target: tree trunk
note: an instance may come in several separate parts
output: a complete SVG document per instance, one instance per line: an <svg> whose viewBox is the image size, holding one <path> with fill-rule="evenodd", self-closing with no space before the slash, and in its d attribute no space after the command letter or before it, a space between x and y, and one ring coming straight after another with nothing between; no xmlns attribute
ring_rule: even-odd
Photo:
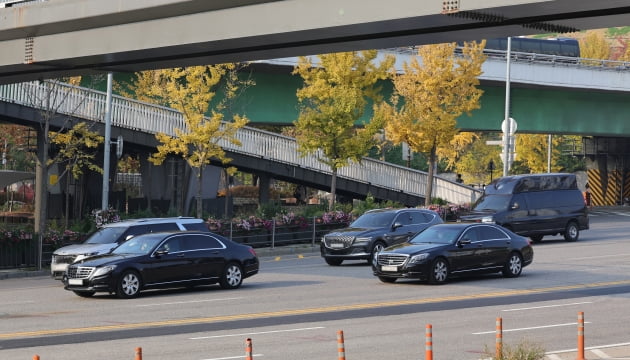
<svg viewBox="0 0 630 360"><path fill-rule="evenodd" d="M336 198L336 189L337 175L338 169L336 168L332 168L331 190L331 195L329 201L329 211L330 211L334 210L334 206Z"/></svg>
<svg viewBox="0 0 630 360"><path fill-rule="evenodd" d="M202 206L202 183L203 167L199 167L201 168L197 168L198 173L197 174L197 186L198 184L196 199L196 217L200 219L202 218L203 207Z"/></svg>
<svg viewBox="0 0 630 360"><path fill-rule="evenodd" d="M427 183L425 198L425 206L431 204L432 198L432 191L433 185L434 171L437 161L436 151L436 147L433 146L430 152L429 157L429 165Z"/></svg>

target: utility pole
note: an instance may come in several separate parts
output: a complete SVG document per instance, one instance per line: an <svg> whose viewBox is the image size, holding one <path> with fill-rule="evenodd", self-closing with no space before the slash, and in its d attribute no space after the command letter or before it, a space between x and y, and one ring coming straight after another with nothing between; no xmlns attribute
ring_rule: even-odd
<svg viewBox="0 0 630 360"><path fill-rule="evenodd" d="M110 170L110 151L111 143L110 145L111 131L111 118L112 96L112 91L113 73L109 72L107 76L107 89L106 98L105 121L105 129L104 152L103 180L102 185L102 210L106 211L108 208L109 180Z"/></svg>
<svg viewBox="0 0 630 360"><path fill-rule="evenodd" d="M511 53L511 37L507 37L506 67L506 85L505 108L505 112L504 121L506 125L503 128L503 176L507 176L509 172L511 159L511 139L513 131L511 128L512 122L510 116L510 75Z"/></svg>

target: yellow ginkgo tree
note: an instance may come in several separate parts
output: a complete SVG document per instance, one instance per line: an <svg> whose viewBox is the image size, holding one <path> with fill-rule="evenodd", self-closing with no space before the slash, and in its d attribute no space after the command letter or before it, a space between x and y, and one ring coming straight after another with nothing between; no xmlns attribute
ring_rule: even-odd
<svg viewBox="0 0 630 360"><path fill-rule="evenodd" d="M376 142L374 135L382 128L382 124L375 119L363 124L358 123L363 116L370 101L377 102L381 100L379 81L387 79L389 70L393 65L395 59L389 56L377 63L377 50L368 51L337 53L318 55L316 63L307 57L300 57L293 73L301 76L304 82L303 87L297 90L297 95L300 106L299 118L294 122L298 149L301 154L316 154L320 162L328 166L332 171L331 194L328 208L333 209L336 195L337 170L346 166L352 161L359 161Z"/></svg>
<svg viewBox="0 0 630 360"><path fill-rule="evenodd" d="M457 47L455 43L427 45L418 48L421 61L414 56L409 63L404 63L402 72L393 76L394 91L390 103L385 102L379 105L376 116L385 120L385 136L395 144L407 143L413 152L428 154L429 167L425 198L425 205L431 202L434 171L439 157L454 157L453 151L465 148L465 144L473 140L475 135L471 133L459 133L456 120L459 116L478 108L482 90L478 88L483 63L485 59L483 52L485 41L481 43L465 43L461 51L456 53Z"/></svg>
<svg viewBox="0 0 630 360"><path fill-rule="evenodd" d="M104 137L95 132L90 130L89 126L84 122L79 122L69 129L64 131L57 132L49 131L50 142L56 146L58 150L53 158L47 159L47 166L55 163L60 164L63 170L59 178L66 176L66 187L65 226L68 227L69 211L69 187L70 181L67 180L71 175L74 179L79 179L83 174L85 170L90 170L98 173L103 174L103 169L95 164L95 159L96 153L99 147L104 141Z"/></svg>
<svg viewBox="0 0 630 360"><path fill-rule="evenodd" d="M138 98L158 103L180 111L183 115L185 127L174 129L174 134L157 133L156 137L160 144L157 147L157 151L150 156L149 161L156 165L161 165L170 154L181 156L197 175L196 214L198 218L202 218L202 175L205 167L215 160L225 165L231 161L220 144L225 141L240 147L241 143L236 137L237 131L249 122L245 116L231 114L231 121L224 121L230 111L229 107L231 103L244 88L254 83L249 79L241 79L238 74L241 64L225 64L147 71L136 74L137 79L131 87ZM211 109L211 104L219 89L222 96Z"/></svg>

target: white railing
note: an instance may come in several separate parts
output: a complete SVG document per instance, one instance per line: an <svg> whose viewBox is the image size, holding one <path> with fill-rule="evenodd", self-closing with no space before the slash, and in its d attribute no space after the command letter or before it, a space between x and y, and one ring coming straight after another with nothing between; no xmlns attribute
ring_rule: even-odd
<svg viewBox="0 0 630 360"><path fill-rule="evenodd" d="M106 102L106 93L57 82L45 81L0 85L0 101L10 102L41 109L55 109L56 112L74 116L97 122L103 122ZM226 141L219 143L228 151L241 153L249 156L288 164L323 173L330 174L330 169L318 160L316 155L300 156L295 139L274 133L248 127L238 130L237 137L243 146L237 146ZM364 157L360 163L353 163L339 170L338 177L344 178L424 198L428 173ZM114 95L112 99L112 125L153 134L160 132L173 136L175 128L184 129L185 125L182 114L172 109ZM433 197L438 197L456 204L464 204L475 200L480 194L479 190L437 177L434 177Z"/></svg>

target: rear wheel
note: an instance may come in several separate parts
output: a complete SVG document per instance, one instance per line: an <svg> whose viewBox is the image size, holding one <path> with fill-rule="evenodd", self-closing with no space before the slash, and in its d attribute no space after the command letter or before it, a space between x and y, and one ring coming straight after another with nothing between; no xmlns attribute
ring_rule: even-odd
<svg viewBox="0 0 630 360"><path fill-rule="evenodd" d="M448 264L445 259L441 258L437 258L433 263L430 270L429 279L429 283L434 284L443 284L447 281L448 277L449 270L448 268Z"/></svg>
<svg viewBox="0 0 630 360"><path fill-rule="evenodd" d="M577 225L574 221L572 221L567 224L564 234L564 237L566 241L573 242L578 240L579 234L579 229Z"/></svg>
<svg viewBox="0 0 630 360"><path fill-rule="evenodd" d="M382 276L378 276L379 280L385 283L394 283L397 279L395 278Z"/></svg>
<svg viewBox="0 0 630 360"><path fill-rule="evenodd" d="M530 236L530 238L533 242L537 243L542 241L543 237L543 235L532 235L534 236Z"/></svg>
<svg viewBox="0 0 630 360"><path fill-rule="evenodd" d="M334 258L330 258L326 257L325 260L328 265L333 266L338 266L342 264L343 260Z"/></svg>
<svg viewBox="0 0 630 360"><path fill-rule="evenodd" d="M236 263L229 263L226 267L220 279L220 286L224 289L235 289L241 286L243 278L242 268Z"/></svg>
<svg viewBox="0 0 630 360"><path fill-rule="evenodd" d="M505 277L511 278L520 276L523 267L521 255L516 252L512 252L509 257L504 267L502 272Z"/></svg>
<svg viewBox="0 0 630 360"><path fill-rule="evenodd" d="M78 296L87 298L91 297L96 293L93 291L72 291Z"/></svg>
<svg viewBox="0 0 630 360"><path fill-rule="evenodd" d="M117 292L116 293L119 298L134 298L139 294L141 286L141 281L138 273L132 270L128 270L122 274L118 282Z"/></svg>

